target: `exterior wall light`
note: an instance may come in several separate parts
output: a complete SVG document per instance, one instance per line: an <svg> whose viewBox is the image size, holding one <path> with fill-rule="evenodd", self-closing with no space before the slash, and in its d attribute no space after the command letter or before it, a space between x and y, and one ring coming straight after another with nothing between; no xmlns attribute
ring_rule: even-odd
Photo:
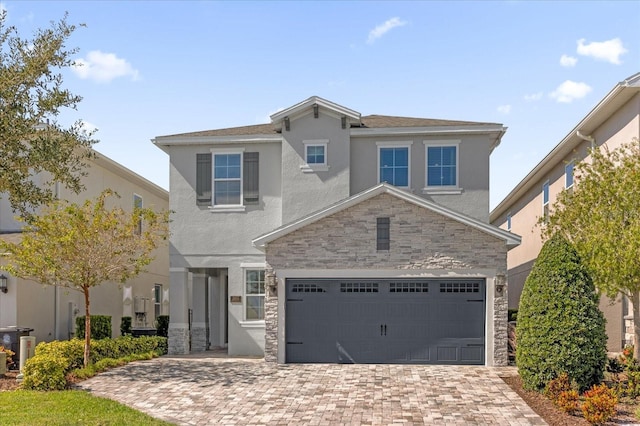
<svg viewBox="0 0 640 426"><path fill-rule="evenodd" d="M0 276L0 290L1 292L6 294L8 291L8 278L3 274L1 275Z"/></svg>

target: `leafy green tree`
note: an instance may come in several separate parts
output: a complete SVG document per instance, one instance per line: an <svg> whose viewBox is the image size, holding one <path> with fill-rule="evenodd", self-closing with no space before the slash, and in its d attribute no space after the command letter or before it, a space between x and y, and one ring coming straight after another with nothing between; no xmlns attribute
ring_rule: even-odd
<svg viewBox="0 0 640 426"><path fill-rule="evenodd" d="M108 189L94 200L87 200L81 205L58 201L47 207L42 215L36 216L24 228L21 242L17 244L1 243L9 254L7 269L16 276L36 281L45 285L57 285L80 291L84 294L85 308L85 325L84 366L88 366L90 345L90 289L104 282L113 281L123 283L142 272L153 259L153 252L168 236L168 211L157 213L147 208L137 208L131 213L117 207L110 209L104 206L109 197L118 195ZM143 224L141 231L139 225L141 220Z"/></svg>
<svg viewBox="0 0 640 426"><path fill-rule="evenodd" d="M52 183L58 182L77 193L82 189L81 179L86 160L92 156L90 148L94 142L91 132L85 132L81 120L65 128L55 119L64 108L76 109L81 99L64 88L61 70L73 66L72 56L78 49L67 50L65 43L77 27L66 22L67 16L47 29L39 29L31 40L18 37L17 28L7 25L7 11L0 11L0 159L0 193L7 193L12 207L27 217L32 208L51 201L53 197ZM40 185L32 177L44 172L50 177L48 184Z"/></svg>
<svg viewBox="0 0 640 426"><path fill-rule="evenodd" d="M525 283L519 306L517 329L518 344L516 351L516 363L525 388L540 391L552 380L564 373L583 390L602 380L606 359L606 345L605 322L602 312L598 308L599 298L589 274L576 251L564 237L558 234L550 238L544 245Z"/></svg>
<svg viewBox="0 0 640 426"><path fill-rule="evenodd" d="M603 293L612 299L622 294L632 300L634 323L635 358L639 358L640 340L640 145L638 139L634 139L631 143L625 144L611 151L604 146L590 150L590 158L575 165L575 175L576 183L572 191L562 191L553 205L547 225L542 228L543 236L548 237L557 232L570 240L587 266L599 292Z"/></svg>

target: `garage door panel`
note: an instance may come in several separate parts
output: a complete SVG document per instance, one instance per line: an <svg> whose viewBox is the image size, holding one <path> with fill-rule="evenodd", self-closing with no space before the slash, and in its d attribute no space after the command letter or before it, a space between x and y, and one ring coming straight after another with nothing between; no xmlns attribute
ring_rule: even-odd
<svg viewBox="0 0 640 426"><path fill-rule="evenodd" d="M447 280L427 279L379 280L301 279L287 280L286 337L288 342L286 356L287 362L420 363L463 364L484 364L485 314L485 285L483 280Z"/></svg>

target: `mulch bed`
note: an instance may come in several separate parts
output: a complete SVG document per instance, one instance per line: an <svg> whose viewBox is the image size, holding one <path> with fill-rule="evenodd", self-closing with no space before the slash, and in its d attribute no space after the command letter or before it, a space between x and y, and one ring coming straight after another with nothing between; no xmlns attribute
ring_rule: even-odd
<svg viewBox="0 0 640 426"><path fill-rule="evenodd" d="M563 412L554 406L551 401L538 392L523 390L520 376L502 377L502 379L506 383L539 415L551 426L588 426L591 424L580 416L572 416ZM617 407L617 414L605 424L608 425L639 425L640 421L634 417L634 411L637 406L619 403Z"/></svg>
<svg viewBox="0 0 640 426"><path fill-rule="evenodd" d="M18 375L18 371L8 371L4 376L0 374L0 391L10 391L18 389L20 385L16 380L16 376Z"/></svg>

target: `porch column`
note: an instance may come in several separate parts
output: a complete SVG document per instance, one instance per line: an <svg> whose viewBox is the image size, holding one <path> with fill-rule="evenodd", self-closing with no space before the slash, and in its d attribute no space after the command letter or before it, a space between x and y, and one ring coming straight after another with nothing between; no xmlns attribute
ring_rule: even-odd
<svg viewBox="0 0 640 426"><path fill-rule="evenodd" d="M193 309L192 336L192 341L191 345L192 352L203 352L207 349L206 344L207 340L206 331L206 301L207 293L206 288L208 284L207 275L200 273L195 273L192 275Z"/></svg>
<svg viewBox="0 0 640 426"><path fill-rule="evenodd" d="M188 268L175 268L170 268L170 284L169 288L170 300L170 321L168 331L168 353L172 355L179 354L189 354L189 334L188 315L189 303L188 280Z"/></svg>

